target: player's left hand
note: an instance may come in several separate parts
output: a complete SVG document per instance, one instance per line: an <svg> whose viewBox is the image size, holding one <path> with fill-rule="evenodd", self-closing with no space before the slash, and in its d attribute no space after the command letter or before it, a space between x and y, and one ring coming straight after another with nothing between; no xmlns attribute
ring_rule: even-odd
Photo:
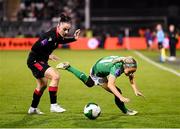
<svg viewBox="0 0 180 129"><path fill-rule="evenodd" d="M52 54L50 56L49 54L49 59L53 61L57 61L61 59L57 56Z"/></svg>
<svg viewBox="0 0 180 129"><path fill-rule="evenodd" d="M79 37L80 33L80 29L77 29L74 34L74 38L77 40Z"/></svg>
<svg viewBox="0 0 180 129"><path fill-rule="evenodd" d="M136 90L135 93L136 96L140 96L144 97L144 96L140 91Z"/></svg>

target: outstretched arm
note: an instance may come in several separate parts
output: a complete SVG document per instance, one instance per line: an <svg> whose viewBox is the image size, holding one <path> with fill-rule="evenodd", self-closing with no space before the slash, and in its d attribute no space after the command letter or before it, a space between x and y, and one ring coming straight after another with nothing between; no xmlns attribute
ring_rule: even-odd
<svg viewBox="0 0 180 129"><path fill-rule="evenodd" d="M111 75L109 75L108 82L108 86L107 86L115 96L119 98L122 102L127 102L131 101L127 98L126 98L123 96L122 95L117 89L115 85L115 78L116 80L115 76Z"/></svg>
<svg viewBox="0 0 180 129"><path fill-rule="evenodd" d="M129 76L130 83L133 90L136 96L144 96L138 89L135 82L133 73L132 75Z"/></svg>
<svg viewBox="0 0 180 129"><path fill-rule="evenodd" d="M80 33L80 29L77 29L74 34L74 37L66 37L63 39L65 43L68 43L73 42L77 40L78 40Z"/></svg>

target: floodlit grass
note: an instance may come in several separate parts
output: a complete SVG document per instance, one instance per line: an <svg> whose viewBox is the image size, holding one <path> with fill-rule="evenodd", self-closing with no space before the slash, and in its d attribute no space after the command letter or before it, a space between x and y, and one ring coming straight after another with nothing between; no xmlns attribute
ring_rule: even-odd
<svg viewBox="0 0 180 129"><path fill-rule="evenodd" d="M58 102L68 111L60 114L52 113L49 112L50 104L49 96L47 90L45 92L41 99L39 107L42 111L46 113L45 115L27 115L27 111L31 103L33 91L36 86L36 82L26 64L26 60L28 53L27 51L0 51L0 127L5 128L10 127L23 128L167 128L180 127L180 77L166 71L164 71L148 63L141 59L131 51L122 51L124 50L112 51L99 50L91 51L80 51L58 50L54 53L61 58L61 61L68 61L75 67L88 74L91 67L95 62L95 61L101 57L110 55L133 56L138 60L138 69L136 73L136 81L139 88L144 94L146 96L146 100L140 97L136 97L133 92L128 81L128 78L124 75L117 79L117 85L122 91L124 96L128 97L132 100L127 105L131 110L132 108L140 112L137 116L127 116L121 113L114 104L114 97L105 91L100 86L95 86L91 88L88 88L74 76L70 73L66 71L60 71L61 78L59 86L58 97ZM95 102L101 107L102 113L98 119L92 120L87 119L83 114L83 107L89 102ZM143 51L141 52L151 58L156 58L157 52L151 52ZM56 66L57 63L53 62L48 62L52 66ZM178 55L180 55L180 51L178 51ZM176 70L180 70L176 66Z"/></svg>

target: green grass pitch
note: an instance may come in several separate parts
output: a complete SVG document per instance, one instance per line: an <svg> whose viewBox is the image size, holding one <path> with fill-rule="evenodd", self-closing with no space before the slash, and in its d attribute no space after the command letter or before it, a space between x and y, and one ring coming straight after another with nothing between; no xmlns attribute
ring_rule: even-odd
<svg viewBox="0 0 180 129"><path fill-rule="evenodd" d="M148 63L140 58L131 51L125 51L121 50L115 51L107 51L103 50L85 51L58 50L53 53L57 55L62 59L59 61L69 61L72 65L88 74L89 70L96 60L103 56L116 55L126 56L130 55L135 57L138 62L138 69L136 73L136 81L139 88L146 97L146 100L140 97L136 97L133 92L128 81L128 78L124 75L117 79L116 83L122 91L124 96L129 97L131 101L125 105L129 108L139 111L139 114L135 116L127 116L121 113L114 103L114 97L100 87L96 86L88 88L74 76L66 71L59 71L61 76L58 94L58 102L68 111L61 114L51 113L49 112L50 104L49 95L46 89L39 105L39 107L46 115L28 115L27 111L30 105L32 98L32 94L36 86L36 82L26 64L26 61L28 53L27 51L0 51L0 128L10 128L14 127L19 128L176 128L180 127L180 77L166 71L164 71ZM94 120L89 120L84 116L83 111L84 106L90 102L95 102L101 107L102 113L98 119ZM157 57L157 52L152 52L142 51L142 53L150 57L150 58ZM48 62L52 66L56 66L57 62ZM180 71L179 66L174 69ZM178 56L180 55L180 51L178 51ZM167 63L161 65L166 65Z"/></svg>

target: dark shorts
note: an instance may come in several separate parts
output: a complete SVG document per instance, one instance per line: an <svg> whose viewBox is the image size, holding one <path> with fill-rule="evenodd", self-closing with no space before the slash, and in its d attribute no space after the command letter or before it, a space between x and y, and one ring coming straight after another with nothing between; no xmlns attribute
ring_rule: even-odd
<svg viewBox="0 0 180 129"><path fill-rule="evenodd" d="M158 48L159 50L163 48L163 43L162 42L158 42Z"/></svg>
<svg viewBox="0 0 180 129"><path fill-rule="evenodd" d="M35 57L30 54L28 58L27 63L28 66L32 72L33 76L38 79L45 77L44 76L45 71L50 67L47 63L48 62L46 62L42 60L37 60L36 57Z"/></svg>

